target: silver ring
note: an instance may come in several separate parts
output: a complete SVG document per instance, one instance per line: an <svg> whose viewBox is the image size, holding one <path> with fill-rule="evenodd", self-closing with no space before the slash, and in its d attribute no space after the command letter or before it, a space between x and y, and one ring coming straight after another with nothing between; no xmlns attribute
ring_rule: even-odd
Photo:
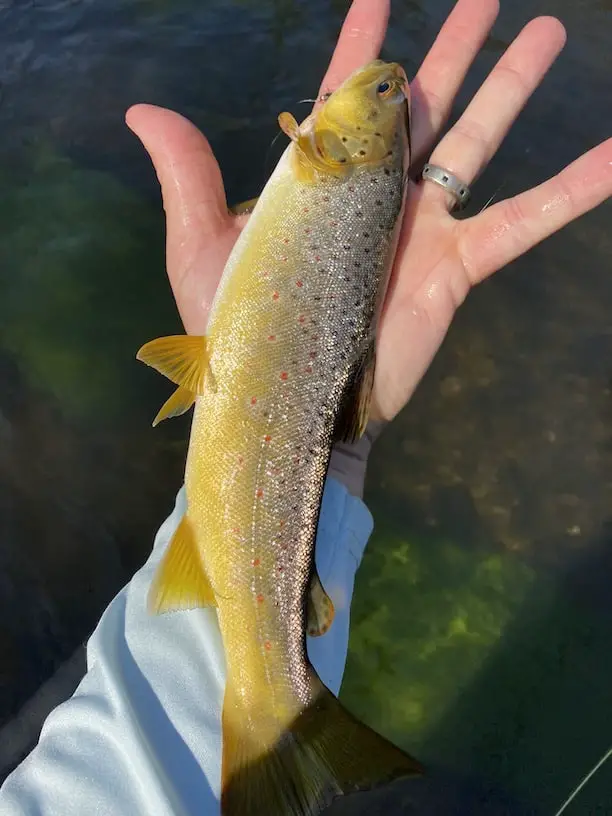
<svg viewBox="0 0 612 816"><path fill-rule="evenodd" d="M432 164L426 163L422 172L422 178L436 183L442 187L454 197L460 209L466 206L471 194L469 186L463 182L457 177L442 167Z"/></svg>

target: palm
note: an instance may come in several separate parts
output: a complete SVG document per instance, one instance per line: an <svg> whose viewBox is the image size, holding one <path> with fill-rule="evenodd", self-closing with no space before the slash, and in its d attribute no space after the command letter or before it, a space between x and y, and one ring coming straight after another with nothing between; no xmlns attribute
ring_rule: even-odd
<svg viewBox="0 0 612 816"><path fill-rule="evenodd" d="M473 218L458 222L449 213L445 191L433 184L410 184L404 221L394 269L378 335L378 352L373 408L374 416L390 420L406 403L440 345L455 312L473 286L576 217L604 201L612 192L612 142L611 138L575 161L556 177L515 198L498 203ZM210 306L228 256L246 218L228 214L220 171L208 144L196 128L176 113L140 104L128 111L128 123L149 150L161 184L167 219L167 263L170 282L187 333L204 334ZM431 158L470 184L495 152L507 130L562 48L566 36L559 21L542 17L529 23L503 56L461 118L434 148ZM437 140L465 74L497 15L497 0L459 0L411 85L413 97L413 167L423 162ZM333 89L355 68L377 56L386 28L390 0L354 0L322 88Z"/></svg>

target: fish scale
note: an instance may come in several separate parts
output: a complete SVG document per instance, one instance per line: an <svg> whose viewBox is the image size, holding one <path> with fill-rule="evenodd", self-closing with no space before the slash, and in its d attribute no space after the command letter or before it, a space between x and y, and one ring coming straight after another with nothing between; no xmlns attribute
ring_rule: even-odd
<svg viewBox="0 0 612 816"><path fill-rule="evenodd" d="M196 363L206 367L205 387L194 394L195 408L186 471L187 514L151 589L157 610L215 603L226 656L227 684L223 715L224 746L222 812L226 816L255 812L311 816L336 795L379 779L418 772L418 763L350 717L320 681L306 655L306 628L322 633L333 619L333 606L314 571L314 544L325 479L333 440L349 433L344 425L365 398L368 367L373 366L376 325L393 260L404 199L408 144L405 128L405 76L399 68L378 61L357 72L299 127L288 117L283 122L292 140L265 188L228 261L210 313L204 353ZM363 758L345 756L351 742L377 757L371 770L363 767Z"/></svg>
<svg viewBox="0 0 612 816"><path fill-rule="evenodd" d="M224 640L233 645L227 652L228 671L242 688L259 687L246 656L253 647L258 651L261 673L283 675L286 692L306 703L310 694L304 650L304 592L310 574L316 524L331 445L334 413L353 368L360 344L368 341L377 301L393 248L393 232L402 204L402 152L396 150L385 168L361 168L347 180L332 180L318 188L293 183L289 148L274 174L239 242L259 247L256 259L238 245L225 273L231 275L239 292L222 290L212 309L207 333L212 345L210 364L216 380L223 381L226 403L218 391L198 398L194 423L194 439L187 466L187 492L206 545L204 556L211 584L234 588L230 603L219 601L219 620ZM211 475L215 485L200 477L199 452L221 450L228 465L239 456L249 463L225 479L217 467ZM229 545L234 528L242 530L243 561ZM243 443L237 451L232 416L241 427ZM282 202L282 207L266 208L267 200ZM270 220L275 224L274 236L270 237ZM225 524L216 523L223 512Z"/></svg>

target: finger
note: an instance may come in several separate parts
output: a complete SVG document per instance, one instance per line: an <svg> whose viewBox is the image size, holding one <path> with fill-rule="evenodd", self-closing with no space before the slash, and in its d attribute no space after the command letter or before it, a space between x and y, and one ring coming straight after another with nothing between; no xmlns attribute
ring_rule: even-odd
<svg viewBox="0 0 612 816"><path fill-rule="evenodd" d="M353 0L344 22L333 56L320 88L319 95L335 90L353 71L372 60L377 58L385 36L390 9L390 0Z"/></svg>
<svg viewBox="0 0 612 816"><path fill-rule="evenodd" d="M476 284L576 218L594 208L612 195L612 139L608 139L576 160L555 177L532 189L513 198L500 202L461 224L459 246L465 269L471 284Z"/></svg>
<svg viewBox="0 0 612 816"><path fill-rule="evenodd" d="M139 104L129 109L126 115L126 123L142 142L153 162L161 187L167 222L167 261L168 273L175 295L184 275L193 265L205 242L213 236L217 236L232 224L228 213L221 173L207 140L195 126L179 114L150 105Z"/></svg>
<svg viewBox="0 0 612 816"><path fill-rule="evenodd" d="M564 27L556 18L542 17L528 23L498 62L461 117L436 148L429 161L443 167L460 178L465 183L470 184L493 156L516 118L564 46L566 37ZM437 199L448 206L452 200L442 187L431 183L424 186L424 201Z"/></svg>
<svg viewBox="0 0 612 816"><path fill-rule="evenodd" d="M441 130L449 115L455 97L468 70L490 32L499 10L499 0L459 0L442 27L433 45L424 60L414 80L411 84L413 165L421 163L437 139Z"/></svg>

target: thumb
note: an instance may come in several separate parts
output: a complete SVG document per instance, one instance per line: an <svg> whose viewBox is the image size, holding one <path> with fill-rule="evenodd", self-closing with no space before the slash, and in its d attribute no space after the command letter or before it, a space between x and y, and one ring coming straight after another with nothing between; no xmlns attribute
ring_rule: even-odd
<svg viewBox="0 0 612 816"><path fill-rule="evenodd" d="M228 213L221 172L208 142L199 130L189 121L177 113L148 104L138 104L127 110L126 124L141 141L149 154L160 182L167 224L166 254L168 274L179 308L182 313L181 293L190 274L204 251L208 251L232 228L232 218Z"/></svg>

